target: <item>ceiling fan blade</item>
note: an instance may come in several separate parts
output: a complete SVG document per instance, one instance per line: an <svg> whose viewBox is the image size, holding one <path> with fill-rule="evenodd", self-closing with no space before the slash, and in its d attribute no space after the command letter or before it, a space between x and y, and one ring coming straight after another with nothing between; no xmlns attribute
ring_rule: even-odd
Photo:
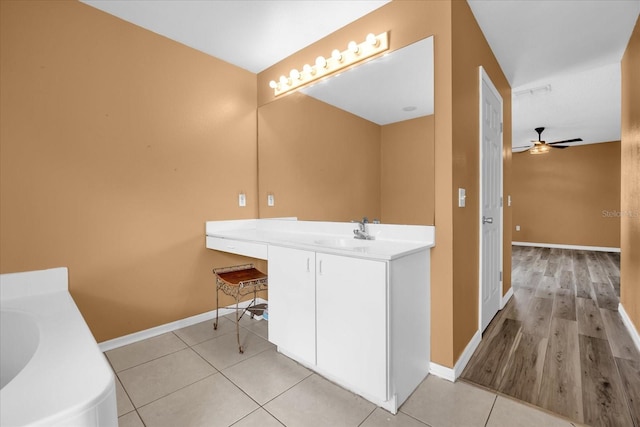
<svg viewBox="0 0 640 427"><path fill-rule="evenodd" d="M569 146L559 146L546 144L548 145L552 148L557 149L562 149L569 148Z"/></svg>
<svg viewBox="0 0 640 427"><path fill-rule="evenodd" d="M512 147L512 150L519 149L528 149L532 147L532 145L524 145L526 146Z"/></svg>
<svg viewBox="0 0 640 427"><path fill-rule="evenodd" d="M570 143L575 142L579 142L583 141L582 138L573 138L575 139L571 139L560 141L559 141L548 143L548 145L557 144Z"/></svg>

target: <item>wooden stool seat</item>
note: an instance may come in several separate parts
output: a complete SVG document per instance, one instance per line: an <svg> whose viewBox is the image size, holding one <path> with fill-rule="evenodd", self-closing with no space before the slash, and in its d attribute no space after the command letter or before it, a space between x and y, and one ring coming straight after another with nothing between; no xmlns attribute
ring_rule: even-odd
<svg viewBox="0 0 640 427"><path fill-rule="evenodd" d="M262 314L267 305L263 304L256 304L258 291L267 289L268 281L268 276L255 268L253 264L245 264L230 267L216 268L212 270L216 278L216 319L214 323L214 330L217 330L218 323L219 301L219 291L234 298L236 307L236 332L239 352L243 354L243 349L240 343L239 334L239 322L246 311L250 311L252 319L255 314ZM253 300L246 309L245 307L240 315L239 303L241 298L252 293L253 293Z"/></svg>

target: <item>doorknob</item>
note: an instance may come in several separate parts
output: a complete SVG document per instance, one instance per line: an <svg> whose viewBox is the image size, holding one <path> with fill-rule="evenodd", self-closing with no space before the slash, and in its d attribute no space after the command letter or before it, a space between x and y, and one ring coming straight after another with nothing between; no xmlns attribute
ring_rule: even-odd
<svg viewBox="0 0 640 427"><path fill-rule="evenodd" d="M483 224L487 224L486 223L492 224L493 222L493 218L491 217L485 217L483 216L482 220Z"/></svg>

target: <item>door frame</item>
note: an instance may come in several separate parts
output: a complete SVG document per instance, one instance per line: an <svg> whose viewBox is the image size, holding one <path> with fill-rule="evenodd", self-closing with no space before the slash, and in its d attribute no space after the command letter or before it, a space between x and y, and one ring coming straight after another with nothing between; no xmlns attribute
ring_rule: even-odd
<svg viewBox="0 0 640 427"><path fill-rule="evenodd" d="M504 124L504 102L499 92L491 80L488 74L482 66L479 66L479 203L478 208L479 240L479 276L478 305L479 309L478 314L478 330L482 334L482 299L483 247L482 223L483 215L482 211L483 189L483 126L483 82L487 84L490 90L500 101L500 109L501 123ZM501 200L500 213L500 227L499 231L500 241L499 262L500 264L499 269L502 275L500 282L500 299L499 310L503 308L504 290L503 292L504 276L503 268L504 266L504 161L504 134L502 128L499 136L502 149L502 153L500 165L500 196Z"/></svg>

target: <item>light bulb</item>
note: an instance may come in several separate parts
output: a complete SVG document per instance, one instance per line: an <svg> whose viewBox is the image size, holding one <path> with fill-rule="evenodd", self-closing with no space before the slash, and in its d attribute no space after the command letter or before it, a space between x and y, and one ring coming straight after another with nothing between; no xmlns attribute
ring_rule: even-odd
<svg viewBox="0 0 640 427"><path fill-rule="evenodd" d="M359 48L358 44L354 41L350 41L348 44L348 50L355 54L359 53Z"/></svg>
<svg viewBox="0 0 640 427"><path fill-rule="evenodd" d="M285 76L284 75L280 77L280 81L281 85L289 85L290 83L289 79Z"/></svg>
<svg viewBox="0 0 640 427"><path fill-rule="evenodd" d="M335 61L342 62L342 56L341 52L337 49L334 49L332 52L332 57Z"/></svg>
<svg viewBox="0 0 640 427"><path fill-rule="evenodd" d="M374 34L370 33L366 36L366 42L375 47L376 46L379 44L379 41Z"/></svg>
<svg viewBox="0 0 640 427"><path fill-rule="evenodd" d="M269 82L269 86L273 89L276 89L278 85L278 83L276 81L272 80Z"/></svg>
<svg viewBox="0 0 640 427"><path fill-rule="evenodd" d="M298 80L302 77L300 73L297 69L292 69L290 73L290 78L293 80Z"/></svg>
<svg viewBox="0 0 640 427"><path fill-rule="evenodd" d="M315 69L308 64L305 64L303 67L303 72L308 74L309 75L314 75L315 73Z"/></svg>
<svg viewBox="0 0 640 427"><path fill-rule="evenodd" d="M327 67L327 63L326 59L322 56L318 56L316 59L316 66L319 68L325 68Z"/></svg>

